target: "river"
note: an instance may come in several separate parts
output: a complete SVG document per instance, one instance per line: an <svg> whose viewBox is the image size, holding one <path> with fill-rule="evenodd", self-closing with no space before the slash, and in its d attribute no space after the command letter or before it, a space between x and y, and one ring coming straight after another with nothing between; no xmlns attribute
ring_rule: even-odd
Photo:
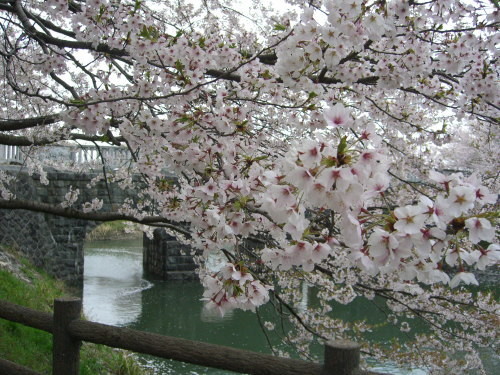
<svg viewBox="0 0 500 375"><path fill-rule="evenodd" d="M160 334L207 342L260 352L270 353L265 336L260 327L255 313L238 310L227 314L222 318L205 310L201 300L202 288L199 282L172 282L160 281L150 282L142 278L142 239L135 240L88 241L85 246L83 305L84 313L89 320L110 325L127 327ZM199 375L203 374L218 375L226 375L235 373L186 364L179 362L141 356L140 360L146 367L153 368L156 375L178 374ZM426 375L426 371L419 369L401 369L387 363L383 364L374 363L372 370L398 375ZM365 306L361 301L350 310L346 309L341 313L353 319L361 319L367 310L373 316L373 308ZM491 364L491 375L495 374L492 366L499 365L497 356ZM387 337L379 337L380 340L388 339L393 332L386 332Z"/></svg>

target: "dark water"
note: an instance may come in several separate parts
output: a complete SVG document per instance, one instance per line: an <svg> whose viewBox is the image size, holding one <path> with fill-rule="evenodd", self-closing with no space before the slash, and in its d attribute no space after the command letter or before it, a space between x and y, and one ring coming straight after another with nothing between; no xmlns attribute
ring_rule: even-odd
<svg viewBox="0 0 500 375"><path fill-rule="evenodd" d="M264 334L260 327L256 314L237 310L226 315L222 318L204 309L201 299L203 290L199 282L148 282L142 278L142 240L126 240L124 241L99 241L87 242L85 250L84 295L84 312L89 320L117 326L124 326L145 331L267 353L271 353ZM224 375L234 373L148 357L139 357L143 364L155 370L155 374ZM337 311L338 316L355 320L365 319L369 313L371 322L384 321L384 316L372 302L357 299L353 305L348 308L344 306ZM380 364L374 363L371 370L400 375L424 375L428 373L421 369L405 370L397 368L388 363ZM378 332L377 340L384 341L401 332L389 328L385 331ZM261 314L262 320L270 319L272 313L269 305L269 311L264 310ZM498 357L491 365L491 375L497 374L493 369L498 363ZM305 306L309 302L304 300Z"/></svg>

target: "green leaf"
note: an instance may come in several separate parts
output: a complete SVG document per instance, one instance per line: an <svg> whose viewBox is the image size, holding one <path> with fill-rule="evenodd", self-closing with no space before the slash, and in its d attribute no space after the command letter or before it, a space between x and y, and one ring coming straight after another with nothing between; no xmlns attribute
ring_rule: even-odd
<svg viewBox="0 0 500 375"><path fill-rule="evenodd" d="M267 155L261 155L263 156L256 157L252 160L256 161L265 160L269 158L269 156Z"/></svg>
<svg viewBox="0 0 500 375"><path fill-rule="evenodd" d="M279 31L285 31L287 29L285 25L280 24L276 24L274 27L274 30Z"/></svg>
<svg viewBox="0 0 500 375"><path fill-rule="evenodd" d="M71 104L78 105L84 105L87 103L82 99L71 99L70 102Z"/></svg>
<svg viewBox="0 0 500 375"><path fill-rule="evenodd" d="M341 140L338 147L337 152L338 155L342 155L346 153L347 149L347 136L343 136Z"/></svg>
<svg viewBox="0 0 500 375"><path fill-rule="evenodd" d="M139 34L138 35L146 39L149 39L149 33L148 28L144 25Z"/></svg>
<svg viewBox="0 0 500 375"><path fill-rule="evenodd" d="M182 74L183 71L185 67L180 60L176 60L175 64L175 68Z"/></svg>
<svg viewBox="0 0 500 375"><path fill-rule="evenodd" d="M273 77L269 70L265 70L261 75L262 78L268 80L266 79L271 79Z"/></svg>
<svg viewBox="0 0 500 375"><path fill-rule="evenodd" d="M326 167L336 167L337 165L337 160L336 158L332 156L327 156L329 157L323 157L321 161L321 165L325 166Z"/></svg>
<svg viewBox="0 0 500 375"><path fill-rule="evenodd" d="M78 109L82 111L82 110L86 109L86 102L82 99L72 99L71 98L70 103L78 107Z"/></svg>
<svg viewBox="0 0 500 375"><path fill-rule="evenodd" d="M100 21L101 23L102 17L106 11L107 9L105 5L101 5L99 9L99 13L96 17L96 19L99 23Z"/></svg>
<svg viewBox="0 0 500 375"><path fill-rule="evenodd" d="M148 40L155 41L159 38L159 32L157 28L153 26L147 26L145 24L138 35Z"/></svg>
<svg viewBox="0 0 500 375"><path fill-rule="evenodd" d="M308 100L310 100L318 96L319 95L314 92L309 92L308 96Z"/></svg>
<svg viewBox="0 0 500 375"><path fill-rule="evenodd" d="M192 118L186 115L184 115L174 121L184 123L191 121Z"/></svg>

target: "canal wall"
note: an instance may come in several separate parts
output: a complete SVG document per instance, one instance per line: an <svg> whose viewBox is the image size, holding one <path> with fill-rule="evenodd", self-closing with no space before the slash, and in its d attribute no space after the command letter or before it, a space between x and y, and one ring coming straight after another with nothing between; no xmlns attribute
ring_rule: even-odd
<svg viewBox="0 0 500 375"><path fill-rule="evenodd" d="M34 265L43 269L52 275L74 285L83 285L84 259L83 248L87 233L96 227L100 223L78 219L72 219L24 210L0 210L0 244L12 247L31 260ZM125 200L136 201L138 197L135 191L121 189L118 182L92 182L98 173L80 173L60 171L53 169L47 169L48 184L43 184L39 175L30 175L19 166L2 165L0 171L16 176L14 185L10 187L17 199L24 199L56 205L60 205L68 191L69 186L80 191L80 195L74 204L76 208L96 197L103 200L102 212L111 212L121 205ZM197 278L196 267L189 247L178 242L175 237L169 235L162 229L156 229L152 241L144 236L144 274L153 279L170 280L191 280Z"/></svg>
<svg viewBox="0 0 500 375"><path fill-rule="evenodd" d="M67 218L24 210L10 210L2 209L0 213L0 244L15 248L36 265L55 277L79 286L83 280L83 269L84 265L83 248L86 234L99 223L85 220ZM96 197L103 200L103 206L102 211L109 212L129 198L134 202L137 198L135 192L122 190L117 183L106 183L102 181L92 184L92 180L96 177L97 173L78 173L58 171L53 169L47 169L47 176L50 182L47 186L41 182L39 174L31 176L18 166L5 165L0 167L3 172L16 176L14 185L10 187L17 199L24 199L56 205L63 201L70 185L74 190L79 189L80 195L74 206L79 207L85 202L90 201Z"/></svg>
<svg viewBox="0 0 500 375"><path fill-rule="evenodd" d="M145 277L149 279L170 280L192 280L199 279L196 270L197 266L194 261L191 247L180 243L174 236L170 235L162 228L156 228L153 233L153 239L144 234L143 239L143 268Z"/></svg>

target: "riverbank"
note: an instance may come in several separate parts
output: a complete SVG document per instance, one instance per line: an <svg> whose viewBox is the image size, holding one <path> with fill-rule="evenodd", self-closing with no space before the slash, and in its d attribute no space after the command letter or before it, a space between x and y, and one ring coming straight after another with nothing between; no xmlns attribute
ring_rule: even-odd
<svg viewBox="0 0 500 375"><path fill-rule="evenodd" d="M32 266L28 261L20 257L14 250L0 245L0 298L30 308L46 312L52 312L53 299L64 296L73 295L77 292L71 290L61 281L56 280L48 275ZM52 335L48 333L8 321L0 319L0 357L30 368L42 374L51 374L52 347ZM112 375L148 375L146 371L136 364L134 357L127 352L89 343L84 343L81 350L80 375L89 375L103 374Z"/></svg>
<svg viewBox="0 0 500 375"><path fill-rule="evenodd" d="M88 233L85 240L91 241L112 240L131 239L142 238L142 232L137 224L129 222L123 221L115 221L111 222L106 222L101 224Z"/></svg>

